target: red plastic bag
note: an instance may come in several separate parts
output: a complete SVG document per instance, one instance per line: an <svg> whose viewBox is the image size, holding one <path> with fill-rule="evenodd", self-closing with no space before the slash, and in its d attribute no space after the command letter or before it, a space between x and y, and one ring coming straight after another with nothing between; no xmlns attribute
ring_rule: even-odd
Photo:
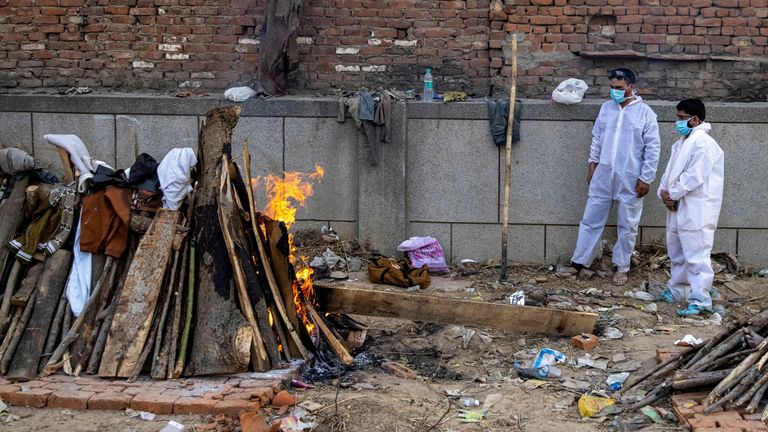
<svg viewBox="0 0 768 432"><path fill-rule="evenodd" d="M444 252L437 239L430 237L413 237L401 243L398 247L399 251L407 252L408 257L413 267L419 268L423 265L427 265L431 273L448 273L449 269L446 263Z"/></svg>

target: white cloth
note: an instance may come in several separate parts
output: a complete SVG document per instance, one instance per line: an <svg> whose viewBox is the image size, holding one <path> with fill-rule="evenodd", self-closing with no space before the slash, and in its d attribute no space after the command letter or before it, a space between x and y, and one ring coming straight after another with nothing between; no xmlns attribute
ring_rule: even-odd
<svg viewBox="0 0 768 432"><path fill-rule="evenodd" d="M78 192L83 193L88 189L88 180L93 179L93 174L99 166L104 166L113 170L113 168L104 162L91 157L87 148L83 142L77 135L69 134L47 134L43 136L50 144L63 149L69 153L71 162L73 163L80 174L78 181Z"/></svg>
<svg viewBox="0 0 768 432"><path fill-rule="evenodd" d="M158 177L163 194L163 206L172 210L178 210L187 194L192 191L191 182L191 171L197 163L197 161L193 148L174 148L163 159L159 165L157 171Z"/></svg>
<svg viewBox="0 0 768 432"><path fill-rule="evenodd" d="M668 190L671 199L679 201L678 210L667 213L667 245L671 263L671 275L668 286L674 297L702 307L711 308L712 303L709 293L714 277L710 257L722 202L724 171L724 153L715 140L708 135L712 125L705 122L695 128L688 137L679 139L672 147L672 155L661 180L657 194L660 198L663 190Z"/></svg>
<svg viewBox="0 0 768 432"><path fill-rule="evenodd" d="M631 257L634 250L638 226L642 212L643 198L638 198L635 190L638 179L650 185L655 179L660 149L660 140L656 115L638 96L624 108L612 101L606 101L602 106L594 125L589 161L598 164L590 183L588 197L580 227L577 243L571 262L587 266L591 265L599 250L602 235L613 201L617 201L617 240L613 248L612 261L622 273L629 271Z"/></svg>
<svg viewBox="0 0 768 432"><path fill-rule="evenodd" d="M81 223L78 217L78 221L73 250L74 260L68 278L66 288L66 295L73 314L77 317L81 312L90 295L92 279L92 253L81 251L80 246Z"/></svg>

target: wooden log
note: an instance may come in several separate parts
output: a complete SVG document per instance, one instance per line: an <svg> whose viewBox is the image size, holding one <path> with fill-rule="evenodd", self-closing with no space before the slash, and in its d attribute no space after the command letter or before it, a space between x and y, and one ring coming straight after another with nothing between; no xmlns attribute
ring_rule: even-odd
<svg viewBox="0 0 768 432"><path fill-rule="evenodd" d="M305 304L307 311L319 328L332 350L337 356L342 363L342 364L349 365L353 364L354 360L347 350L333 333L322 318L312 306L308 304Z"/></svg>
<svg viewBox="0 0 768 432"><path fill-rule="evenodd" d="M253 232L259 255L259 260L272 295L276 308L272 309L274 322L282 322L290 338L281 337L284 353L290 357L294 353L300 353L304 360L308 359L308 355L296 330L298 326L298 320L295 309L292 305L293 301L292 288L289 302L291 308L285 308L281 288L277 280L267 253L266 241L262 236L262 231L259 226L259 221L256 213L250 167L250 156L247 142L243 147L243 152L245 175L245 184L248 196L249 212Z"/></svg>
<svg viewBox="0 0 768 432"><path fill-rule="evenodd" d="M11 305L16 306L25 307L32 293L36 287L39 279L43 271L44 264L40 262L33 262L27 271L27 274L21 282L19 289L15 292L11 298Z"/></svg>
<svg viewBox="0 0 768 432"><path fill-rule="evenodd" d="M10 344L13 337L15 331L18 326L20 320L24 310L23 308L16 308L12 318L9 325L8 330L4 335L2 344L0 344L0 360L3 358Z"/></svg>
<svg viewBox="0 0 768 432"><path fill-rule="evenodd" d="M99 370L99 377L128 377L138 362L152 324L160 290L170 256L172 241L179 216L178 212L162 208L157 214L150 229L141 240L130 267L113 319Z"/></svg>
<svg viewBox="0 0 768 432"><path fill-rule="evenodd" d="M104 297L103 291L111 288L107 280L112 272L113 261L110 257L106 262L105 267L111 270L107 272L103 272L93 289L80 314L72 324L71 321L72 313L68 310L64 312L64 322L62 328L62 340L53 352L48 362L39 375L46 376L52 374L60 367L72 367L68 364L70 360L69 350L71 345L78 339L81 330L87 318L90 317L94 310L99 310Z"/></svg>
<svg viewBox="0 0 768 432"><path fill-rule="evenodd" d="M648 379L663 376L672 371L677 369L692 357L696 352L698 348L690 347L689 348L681 352L658 365L651 370L635 378L631 382L627 382L617 393L618 394L624 393Z"/></svg>
<svg viewBox="0 0 768 432"><path fill-rule="evenodd" d="M768 340L764 340L758 347L758 351L754 352L749 355L714 388L707 399L707 405L713 404L717 398L721 396L735 383L748 372L753 365L761 359L768 349Z"/></svg>
<svg viewBox="0 0 768 432"><path fill-rule="evenodd" d="M111 293L111 301L108 293L101 302L100 310L94 319L92 323L89 323L83 333L87 335L84 347L80 355L74 374L78 377L83 368L86 368L90 362L94 348L99 336L103 322L107 319L107 316L111 317L114 313L114 309L111 309L111 305L115 303L119 297L119 290L115 293L116 276L119 265L113 265L107 277L107 288L105 292ZM99 357L103 351L103 344L101 350Z"/></svg>
<svg viewBox="0 0 768 432"><path fill-rule="evenodd" d="M225 244L227 248L229 258L233 269L235 282L242 312L254 332L253 342L251 348L251 360L255 371L265 371L270 369L270 357L267 353L264 342L267 338L275 338L267 323L266 330L263 334L254 312L252 303L249 294L249 283L246 279L244 267L253 265L250 256L241 244L236 246L235 239L244 240L244 233L238 221L239 217L235 211L231 185L228 168L229 162L225 154L222 160L221 178L219 198L219 219ZM279 356L276 343L273 339L274 353L279 365ZM256 283L258 279L252 279L250 283ZM240 251L236 250L239 245Z"/></svg>
<svg viewBox="0 0 768 432"><path fill-rule="evenodd" d="M72 257L72 253L63 249L59 249L50 257L46 259L42 273L39 277L39 285L36 291L35 302L32 308L32 313L28 324L23 332L23 337L14 355L7 377L16 381L26 381L34 379L37 375L40 359L45 347L46 338L49 332L51 320L66 283Z"/></svg>
<svg viewBox="0 0 768 432"><path fill-rule="evenodd" d="M760 370L758 367L758 378L750 385L749 390L742 395L739 399L734 402L733 406L738 407L742 406L746 403L751 401L756 393L768 382L768 374L763 371L760 374Z"/></svg>
<svg viewBox="0 0 768 432"><path fill-rule="evenodd" d="M250 359L250 344L253 337L253 331L237 307L232 280L233 275L218 216L218 200L222 166L221 155L231 156L232 130L238 122L240 107L215 108L207 114L205 123L200 132L198 155L199 161L199 181L195 193L194 216L195 223L194 236L197 246L197 292L194 335L186 372L191 375L204 375L245 372ZM242 350L245 339L250 343Z"/></svg>
<svg viewBox="0 0 768 432"><path fill-rule="evenodd" d="M756 347L729 354L714 360L700 370L708 371L720 369L720 367L727 365L734 361L741 360L748 355L756 351L757 351Z"/></svg>
<svg viewBox="0 0 768 432"><path fill-rule="evenodd" d="M111 326L113 317L118 305L121 291L119 287L114 294L113 298L108 307L104 312L104 317L101 323L89 357L86 373L92 375L97 374Z"/></svg>
<svg viewBox="0 0 768 432"><path fill-rule="evenodd" d="M0 305L0 335L7 329L10 322L11 316L9 315L11 303L11 300L23 268L22 264L18 260L11 258L12 262L12 267L9 276L7 280L2 302ZM8 248L4 245L0 245L0 249L7 250Z"/></svg>
<svg viewBox="0 0 768 432"><path fill-rule="evenodd" d="M148 336L137 361L133 365L133 367L128 376L127 382L135 382L140 374L143 368L146 363L150 353L154 351L154 343L158 335L160 328L160 319L156 316L153 321ZM167 298L169 293L166 289L166 296Z"/></svg>
<svg viewBox="0 0 768 432"><path fill-rule="evenodd" d="M0 366L0 375L5 375L7 371L12 358L13 358L22 336L26 328L32 313L34 303L37 293L33 293L28 303L24 308L20 319L11 339L6 351L4 352Z"/></svg>
<svg viewBox="0 0 768 432"><path fill-rule="evenodd" d="M24 175L16 181L9 197L0 202L0 234L0 264L4 263L9 264L11 260L7 258L12 256L11 250L5 246L13 239L24 216L22 209L26 200L26 190L29 185L29 175ZM0 320L4 318L8 313L8 307L5 306L5 295L3 301L3 306L0 310ZM7 284L3 291L8 292ZM0 287L4 286L0 283ZM10 295L8 299L10 302Z"/></svg>
<svg viewBox="0 0 768 432"><path fill-rule="evenodd" d="M724 340L712 348L707 354L703 356L696 362L685 367L687 369L693 371L698 371L706 369L714 361L729 353L737 346L741 344L745 334L744 329L739 329Z"/></svg>
<svg viewBox="0 0 768 432"><path fill-rule="evenodd" d="M719 383L732 370L730 369L707 372L698 372L680 371L676 372L673 378L673 390L687 390L700 387L709 386Z"/></svg>
<svg viewBox="0 0 768 432"><path fill-rule="evenodd" d="M178 251L173 251L172 264L163 304L161 311L158 327L154 341L152 361L151 375L153 379L163 379L167 378L167 355L161 357L161 350L164 346L164 339L166 324L170 303L173 296L176 285L177 272L181 253Z"/></svg>
<svg viewBox="0 0 768 432"><path fill-rule="evenodd" d="M316 282L314 287L319 303L319 309L327 313L343 313L406 319L430 322L456 324L506 329L522 332L563 336L592 332L598 318L597 314L566 311L544 308L491 303L400 292L388 292L369 289L365 284L353 282L345 282L340 287L324 285Z"/></svg>
<svg viewBox="0 0 768 432"><path fill-rule="evenodd" d="M751 414L756 412L759 407L760 403L762 400L764 395L768 389L768 382L765 382L754 394L750 402L744 412Z"/></svg>
<svg viewBox="0 0 768 432"><path fill-rule="evenodd" d="M70 348L70 352L72 353L71 362L76 365L81 364L83 355L90 348L86 345L92 333L99 330L93 328L95 318L105 305L112 291L114 280L108 282L107 289L102 290L102 297L97 300L97 305L89 311L89 315L83 318L82 330L79 334L77 339ZM107 260L107 256L103 254L92 254L91 281L97 281L101 278L104 271ZM75 366L74 376L79 375L79 372ZM111 256L109 260L115 260ZM112 267L116 264L113 262Z"/></svg>
<svg viewBox="0 0 768 432"><path fill-rule="evenodd" d="M38 371L42 370L49 358L57 343L61 333L63 320L65 312L68 312L69 307L65 288L62 292L50 329L38 367Z"/></svg>
<svg viewBox="0 0 768 432"><path fill-rule="evenodd" d="M712 412L724 405L739 398L748 390L758 376L759 371L756 365L752 365L742 377L730 391L718 400L710 402L708 401L704 412L707 413Z"/></svg>
<svg viewBox="0 0 768 432"><path fill-rule="evenodd" d="M170 379L176 379L180 377L186 364L186 356L188 345L189 336L191 332L192 317L194 306L195 293L196 255L196 239L190 241L187 287L185 319L176 362Z"/></svg>

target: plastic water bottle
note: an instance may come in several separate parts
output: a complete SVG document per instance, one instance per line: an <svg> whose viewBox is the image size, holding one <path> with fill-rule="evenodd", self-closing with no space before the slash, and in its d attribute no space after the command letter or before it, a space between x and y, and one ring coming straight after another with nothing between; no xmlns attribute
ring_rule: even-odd
<svg viewBox="0 0 768 432"><path fill-rule="evenodd" d="M426 72L424 76L424 80L423 101L426 102L433 102L434 93L433 84L433 78L431 72L431 68L426 68Z"/></svg>

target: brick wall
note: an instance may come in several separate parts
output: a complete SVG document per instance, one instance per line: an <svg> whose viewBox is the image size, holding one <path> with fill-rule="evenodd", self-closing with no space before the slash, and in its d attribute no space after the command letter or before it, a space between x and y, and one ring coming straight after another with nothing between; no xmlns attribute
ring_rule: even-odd
<svg viewBox="0 0 768 432"><path fill-rule="evenodd" d="M337 88L355 89L363 87L420 88L419 78L426 66L433 66L437 90L463 90L481 96L490 92L503 93L508 82L511 38L516 35L520 41L518 95L546 99L559 81L575 75L590 84L589 95L607 95L606 70L623 64L639 71L641 94L669 100L689 96L726 100L764 100L768 91L768 0L498 0L430 1L408 0L307 0L296 40L289 47L294 59L289 84L294 91L329 92ZM259 28L265 0L0 0L0 88L64 87L82 85L101 88L174 90L184 86L215 90L252 82L258 58Z"/></svg>

